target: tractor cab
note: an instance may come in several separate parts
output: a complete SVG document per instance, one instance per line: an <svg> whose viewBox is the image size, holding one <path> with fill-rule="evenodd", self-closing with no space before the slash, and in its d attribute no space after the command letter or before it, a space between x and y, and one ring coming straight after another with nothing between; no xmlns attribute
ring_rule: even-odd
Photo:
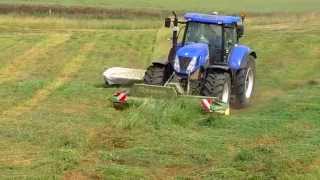
<svg viewBox="0 0 320 180"><path fill-rule="evenodd" d="M174 23L173 31L174 29L173 38L173 44L169 58L176 72L183 74L191 74L202 66L219 65L228 65L228 56L234 46L238 43L239 39L243 34L243 22L244 18L239 16L232 16L210 15L195 13L188 13L184 15L185 21ZM185 24L184 32L182 36L182 41L178 42L177 33L174 32L179 28L174 24ZM170 27L169 20L168 18L166 21L166 27ZM191 67L187 67L191 64Z"/></svg>

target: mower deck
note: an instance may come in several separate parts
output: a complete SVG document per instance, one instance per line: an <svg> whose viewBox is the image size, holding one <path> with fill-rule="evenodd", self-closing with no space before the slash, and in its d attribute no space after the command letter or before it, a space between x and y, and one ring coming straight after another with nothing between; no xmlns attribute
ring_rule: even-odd
<svg viewBox="0 0 320 180"><path fill-rule="evenodd" d="M158 86L142 84L135 84L129 89L125 90L121 90L114 94L112 100L116 108L123 106L128 103L133 103L133 101L138 102L148 99L166 99L170 100L180 98L187 98L192 103L199 103L204 111L210 113L215 113L225 115L230 115L230 111L229 104L224 103L217 100L217 98L213 97L198 96L184 95L179 92L179 86L177 86L173 83L170 83L166 86Z"/></svg>

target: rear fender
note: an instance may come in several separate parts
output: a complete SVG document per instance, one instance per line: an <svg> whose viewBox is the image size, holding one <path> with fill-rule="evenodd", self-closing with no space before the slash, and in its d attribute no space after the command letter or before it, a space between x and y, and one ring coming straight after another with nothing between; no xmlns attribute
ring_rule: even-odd
<svg viewBox="0 0 320 180"><path fill-rule="evenodd" d="M228 63L229 68L233 71L236 71L245 67L246 67L247 63L247 58L250 54L251 55L256 59L257 57L255 52L253 51L248 47L244 45L238 45L234 47L233 47L229 56Z"/></svg>

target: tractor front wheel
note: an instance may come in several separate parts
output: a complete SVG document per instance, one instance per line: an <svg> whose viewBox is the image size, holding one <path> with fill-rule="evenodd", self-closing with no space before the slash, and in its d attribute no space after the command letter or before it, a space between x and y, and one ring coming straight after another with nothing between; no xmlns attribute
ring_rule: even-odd
<svg viewBox="0 0 320 180"><path fill-rule="evenodd" d="M163 86L166 82L168 79L170 75L168 75L168 70L167 66L158 64L154 64L148 67L144 77L144 83L150 85L156 85Z"/></svg>
<svg viewBox="0 0 320 180"><path fill-rule="evenodd" d="M221 72L208 72L204 80L201 90L201 95L211 97L215 97L219 99L221 101L225 103L229 103L230 99L231 89L231 79L229 73Z"/></svg>

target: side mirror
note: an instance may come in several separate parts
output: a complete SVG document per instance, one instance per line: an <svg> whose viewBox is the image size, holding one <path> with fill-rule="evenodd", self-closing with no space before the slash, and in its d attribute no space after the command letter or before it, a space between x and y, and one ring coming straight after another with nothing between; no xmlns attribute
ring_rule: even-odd
<svg viewBox="0 0 320 180"><path fill-rule="evenodd" d="M170 28L171 26L171 18L165 18L165 26L166 28Z"/></svg>
<svg viewBox="0 0 320 180"><path fill-rule="evenodd" d="M243 25L239 25L237 28L237 32L238 38L241 38L244 34L244 26Z"/></svg>

